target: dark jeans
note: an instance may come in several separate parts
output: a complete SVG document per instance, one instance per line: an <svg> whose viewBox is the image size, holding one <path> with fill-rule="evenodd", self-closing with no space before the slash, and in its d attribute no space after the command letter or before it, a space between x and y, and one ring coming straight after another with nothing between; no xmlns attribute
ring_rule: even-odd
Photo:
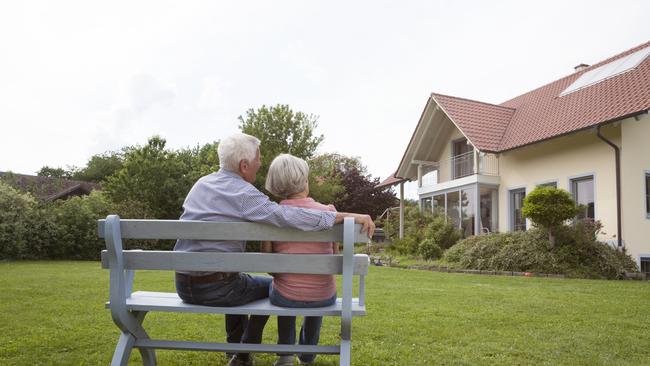
<svg viewBox="0 0 650 366"><path fill-rule="evenodd" d="M318 301L298 301L285 298L271 286L269 290L269 299L272 304L277 306L293 308L301 308L322 307L331 305L336 302L337 295L335 294L329 299ZM304 319L301 327L299 345L317 345L319 340L322 321L322 317L304 316ZM278 344L295 344L296 340L296 317L290 316L278 316L277 320L278 326ZM301 362L307 363L315 361L316 354L300 354L298 356Z"/></svg>
<svg viewBox="0 0 650 366"><path fill-rule="evenodd" d="M245 273L239 273L229 278L211 283L200 284L192 283L190 276L176 273L176 287L179 297L186 303L209 306L222 307L239 306L260 299L268 297L272 278L263 276L252 276ZM251 315L249 319L248 315L233 315L225 314L225 325L228 343L261 343L264 327L269 317L265 316ZM246 359L248 354L239 354L242 358Z"/></svg>

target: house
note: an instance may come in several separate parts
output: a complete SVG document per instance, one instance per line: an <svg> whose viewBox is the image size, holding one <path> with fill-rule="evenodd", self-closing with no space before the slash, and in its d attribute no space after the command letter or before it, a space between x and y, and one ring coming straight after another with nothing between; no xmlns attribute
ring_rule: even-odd
<svg viewBox="0 0 650 366"><path fill-rule="evenodd" d="M19 174L8 172L0 172L0 180L4 181L14 187L24 192L29 192L42 201L49 202L60 199L66 199L75 196L80 196L89 194L93 190L102 188L99 184L95 183L72 180L59 178Z"/></svg>
<svg viewBox="0 0 650 366"><path fill-rule="evenodd" d="M532 224L523 218L521 210L524 197L538 185L549 185L569 191L577 202L586 207L580 216L598 220L604 225L598 239L627 250L643 271L650 272L650 115L650 41L636 47L591 66L581 64L569 75L498 105L435 93L430 95L396 172L378 186L403 185L403 181L417 181L421 210L444 212L467 235L528 229Z"/></svg>

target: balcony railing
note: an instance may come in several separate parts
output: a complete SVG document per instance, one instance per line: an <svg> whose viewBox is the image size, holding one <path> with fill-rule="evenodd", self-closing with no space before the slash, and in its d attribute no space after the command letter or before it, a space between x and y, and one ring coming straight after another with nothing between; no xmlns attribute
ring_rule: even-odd
<svg viewBox="0 0 650 366"><path fill-rule="evenodd" d="M442 180L444 181L457 179L476 174L498 176L499 170L498 160L495 154L477 153L473 152L464 153L439 162L435 165L422 167L422 180L420 186L429 186L438 183ZM437 174L432 172L437 171Z"/></svg>

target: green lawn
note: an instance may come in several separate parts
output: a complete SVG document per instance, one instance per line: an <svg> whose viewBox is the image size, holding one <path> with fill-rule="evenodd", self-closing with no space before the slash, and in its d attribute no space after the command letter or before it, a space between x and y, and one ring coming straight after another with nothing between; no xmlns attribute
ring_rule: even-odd
<svg viewBox="0 0 650 366"><path fill-rule="evenodd" d="M367 284L367 302L368 316L354 319L353 328L353 364L361 365L650 365L650 340L648 329L650 302L650 282L577 280L467 275L372 267ZM107 365L119 334L104 306L108 289L108 273L95 262L14 262L0 264L0 365ZM224 339L222 316L152 313L145 322L152 337L220 341ZM158 351L159 365L225 365L225 358L219 353ZM136 275L136 289L173 291L172 274L167 272L141 272ZM321 343L332 343L338 334L338 319L326 318ZM274 342L276 338L275 320L271 318L265 333L265 342ZM319 356L316 365L338 365L338 357ZM272 365L273 355L259 355L257 366ZM131 358L132 364L139 364L139 354L135 351Z"/></svg>

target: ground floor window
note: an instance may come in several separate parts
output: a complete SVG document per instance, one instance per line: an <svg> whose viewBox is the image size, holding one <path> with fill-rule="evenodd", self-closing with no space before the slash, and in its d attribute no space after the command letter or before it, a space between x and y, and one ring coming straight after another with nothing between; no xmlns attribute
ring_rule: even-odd
<svg viewBox="0 0 650 366"><path fill-rule="evenodd" d="M593 176L588 176L584 177L578 178L571 180L571 189L574 200L577 204L584 206L584 210L578 214L578 218L584 218L595 219L595 211L594 188L594 181Z"/></svg>
<svg viewBox="0 0 650 366"><path fill-rule="evenodd" d="M480 214L481 232L484 233L498 232L498 189L491 187L480 187Z"/></svg>
<svg viewBox="0 0 650 366"><path fill-rule="evenodd" d="M421 201L421 206L424 212L432 212L433 207L432 204L432 198L430 197L426 198L423 198Z"/></svg>
<svg viewBox="0 0 650 366"><path fill-rule="evenodd" d="M526 192L524 187L520 189L510 190L510 214L511 220L510 231L526 231L526 225L524 217L522 212L523 204Z"/></svg>
<svg viewBox="0 0 650 366"><path fill-rule="evenodd" d="M446 215L447 219L452 221L455 226L462 230L465 237L480 233L485 233L496 232L498 229L498 215L497 211L498 203L498 187L484 186L479 184L437 194L430 197L420 198L421 206L424 212L432 212L436 214ZM479 194L477 197L477 188Z"/></svg>
<svg viewBox="0 0 650 366"><path fill-rule="evenodd" d="M557 188L557 182L553 181L555 182L549 182L536 185L539 187L541 186L546 187Z"/></svg>
<svg viewBox="0 0 650 366"><path fill-rule="evenodd" d="M641 272L650 273L650 257L641 257L640 260L640 270Z"/></svg>
<svg viewBox="0 0 650 366"><path fill-rule="evenodd" d="M650 219L650 172L646 172L645 175L645 216Z"/></svg>

